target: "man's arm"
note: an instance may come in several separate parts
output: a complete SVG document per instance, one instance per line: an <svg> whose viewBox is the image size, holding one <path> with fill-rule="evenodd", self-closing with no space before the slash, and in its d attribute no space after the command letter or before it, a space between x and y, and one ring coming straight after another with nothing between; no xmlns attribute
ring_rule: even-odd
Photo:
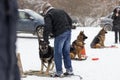
<svg viewBox="0 0 120 80"><path fill-rule="evenodd" d="M45 42L49 43L49 39L48 41L50 32L52 32L52 21L50 17L50 15L46 15L44 19L45 19L45 25L43 33L43 38Z"/></svg>

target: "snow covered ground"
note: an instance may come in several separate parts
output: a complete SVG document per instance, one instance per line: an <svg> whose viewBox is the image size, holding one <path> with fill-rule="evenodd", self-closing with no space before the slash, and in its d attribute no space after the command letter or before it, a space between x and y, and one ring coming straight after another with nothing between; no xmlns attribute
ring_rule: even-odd
<svg viewBox="0 0 120 80"><path fill-rule="evenodd" d="M110 31L106 34L106 38L105 43L106 46L115 45L119 47L117 48L110 48L96 49L92 49L90 48L90 44L92 40L99 31L102 28L96 27L78 27L77 29L73 30L72 31L72 37L71 44L73 40L75 40L79 33L79 32L84 30L84 32L88 37L88 38L85 42L86 54L88 57L88 59L84 61L78 61L72 60L72 62L74 73L75 75L79 75L83 77L83 80L120 80L119 73L120 75L120 48L120 43L116 44L114 44L114 33ZM18 38L16 43L17 47L17 53L18 51L21 55L21 58L24 71L33 70L40 70L40 61L38 53L38 40L36 39L22 38ZM32 76L28 76L25 78L20 79L23 80L80 80L79 77L76 76L63 78L52 78L44 77ZM50 45L53 46L53 43L54 39L50 39ZM97 60L93 61L92 58L100 58ZM26 34L17 34L20 35L25 35L26 37ZM63 71L65 71L64 66L63 67ZM32 35L27 35L30 36ZM55 72L55 69L54 70Z"/></svg>

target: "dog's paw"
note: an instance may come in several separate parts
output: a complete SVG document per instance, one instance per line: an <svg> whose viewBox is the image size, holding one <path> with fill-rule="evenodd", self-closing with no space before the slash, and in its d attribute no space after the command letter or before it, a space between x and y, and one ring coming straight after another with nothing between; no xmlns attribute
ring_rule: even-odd
<svg viewBox="0 0 120 80"><path fill-rule="evenodd" d="M49 75L49 72L47 71L43 74L48 75Z"/></svg>
<svg viewBox="0 0 120 80"><path fill-rule="evenodd" d="M82 56L81 56L80 60L86 60L88 56L84 56L86 55Z"/></svg>
<svg viewBox="0 0 120 80"><path fill-rule="evenodd" d="M72 52L70 52L70 58L73 59L75 58L75 54Z"/></svg>
<svg viewBox="0 0 120 80"><path fill-rule="evenodd" d="M42 71L40 71L39 74L44 74L44 72Z"/></svg>

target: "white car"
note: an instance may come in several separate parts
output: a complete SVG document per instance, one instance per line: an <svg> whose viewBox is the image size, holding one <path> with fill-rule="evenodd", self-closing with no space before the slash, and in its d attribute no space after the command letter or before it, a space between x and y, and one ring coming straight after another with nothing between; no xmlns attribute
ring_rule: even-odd
<svg viewBox="0 0 120 80"><path fill-rule="evenodd" d="M101 17L100 20L100 27L104 27L106 30L111 31L113 26L113 25L112 21L113 23L112 16L113 12L108 15L104 17Z"/></svg>
<svg viewBox="0 0 120 80"><path fill-rule="evenodd" d="M113 12L111 12L111 13L104 17L101 17L100 20L100 26L105 28L107 30L111 31L113 26L113 19L112 18ZM116 6L113 10L116 8L120 8L120 6Z"/></svg>

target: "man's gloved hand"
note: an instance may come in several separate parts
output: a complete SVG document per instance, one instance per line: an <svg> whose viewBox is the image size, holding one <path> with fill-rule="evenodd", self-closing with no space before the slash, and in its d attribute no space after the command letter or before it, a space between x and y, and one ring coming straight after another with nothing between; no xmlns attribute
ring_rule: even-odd
<svg viewBox="0 0 120 80"><path fill-rule="evenodd" d="M46 44L50 44L50 42L48 41L43 42Z"/></svg>

